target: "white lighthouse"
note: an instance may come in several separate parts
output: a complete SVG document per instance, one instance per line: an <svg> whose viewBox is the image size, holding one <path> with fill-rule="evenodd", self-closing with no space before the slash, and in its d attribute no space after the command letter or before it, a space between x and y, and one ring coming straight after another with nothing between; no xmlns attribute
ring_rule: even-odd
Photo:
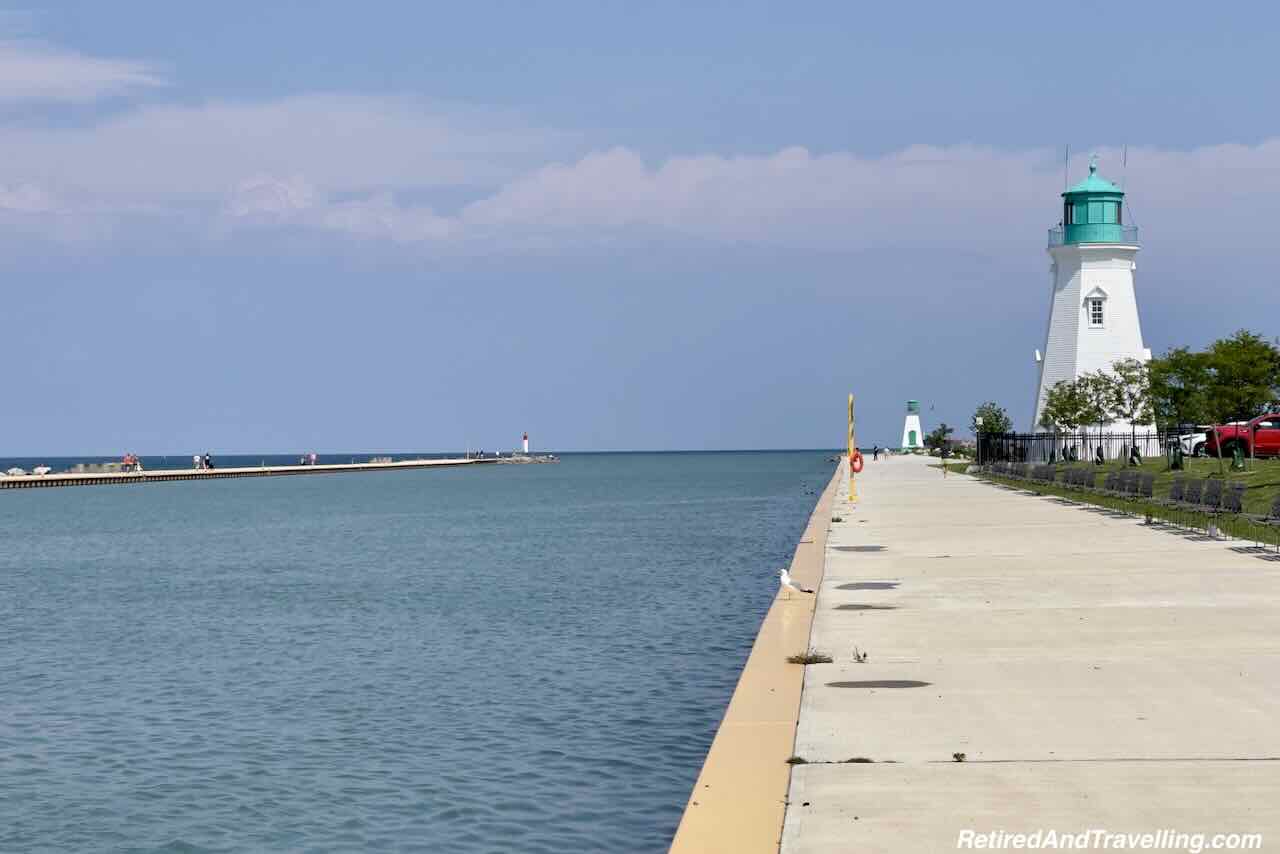
<svg viewBox="0 0 1280 854"><path fill-rule="evenodd" d="M1128 358L1148 361L1151 356L1142 339L1134 282L1138 246L1136 226L1124 225L1123 190L1096 174L1096 162L1091 162L1088 177L1063 193L1063 217L1060 226L1049 231L1050 277L1050 314L1042 357L1037 351L1038 381L1031 431L1046 429L1040 419L1048 392L1058 381L1071 380L1101 369L1109 370L1116 361Z"/></svg>
<svg viewBox="0 0 1280 854"><path fill-rule="evenodd" d="M527 432L524 432L522 439L522 448L523 454L528 455L529 453L529 437Z"/></svg>
<svg viewBox="0 0 1280 854"><path fill-rule="evenodd" d="M924 437L919 415L919 403L915 400L908 400L901 445L903 450L913 450L922 448Z"/></svg>

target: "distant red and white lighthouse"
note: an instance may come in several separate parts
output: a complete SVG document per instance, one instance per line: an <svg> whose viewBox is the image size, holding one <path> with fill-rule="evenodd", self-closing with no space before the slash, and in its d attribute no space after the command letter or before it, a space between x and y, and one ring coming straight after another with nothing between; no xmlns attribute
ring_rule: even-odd
<svg viewBox="0 0 1280 854"><path fill-rule="evenodd" d="M522 445L523 453L527 455L529 452L529 437L527 432L523 433Z"/></svg>

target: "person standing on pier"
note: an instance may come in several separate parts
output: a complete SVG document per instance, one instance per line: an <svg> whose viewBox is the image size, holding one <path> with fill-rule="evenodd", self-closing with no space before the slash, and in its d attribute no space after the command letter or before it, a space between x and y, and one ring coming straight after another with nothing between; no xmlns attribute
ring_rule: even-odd
<svg viewBox="0 0 1280 854"><path fill-rule="evenodd" d="M201 462L201 456L197 454L193 456L193 470L201 470L202 467Z"/></svg>

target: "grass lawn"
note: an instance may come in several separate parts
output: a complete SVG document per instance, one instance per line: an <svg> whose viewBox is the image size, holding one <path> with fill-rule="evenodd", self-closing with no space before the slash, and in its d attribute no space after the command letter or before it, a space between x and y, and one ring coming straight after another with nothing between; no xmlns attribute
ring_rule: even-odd
<svg viewBox="0 0 1280 854"><path fill-rule="evenodd" d="M1280 492L1280 459L1254 460L1245 464L1251 467L1243 472L1231 472L1229 460L1224 460L1220 468L1217 458L1184 458L1184 472L1169 471L1167 461L1162 457L1145 461L1141 467L1142 471L1156 474L1154 492L1155 498L1167 498L1170 486L1175 476L1184 475L1197 478L1218 477L1220 470L1225 481L1229 482L1239 480L1247 484L1243 502L1246 513L1265 515ZM1127 468L1122 461L1110 461L1106 465L1094 467L1104 473L1098 474L1098 483L1102 484L1106 471L1122 471ZM1059 472L1069 467L1083 464L1057 465Z"/></svg>
<svg viewBox="0 0 1280 854"><path fill-rule="evenodd" d="M1164 457L1145 461L1141 469L1156 475L1153 501L1115 496L1068 487L1059 482L1052 484L1019 480L983 474L984 478L1041 494L1054 495L1107 507L1179 525L1203 528L1212 520L1221 531L1238 538L1280 546L1280 526L1262 524L1244 517L1219 514L1214 517L1185 508L1164 506L1158 500L1167 498L1173 478L1179 475L1197 478L1222 476L1227 482L1239 480L1247 484L1243 499L1245 514L1266 515L1280 491L1280 460L1254 460L1244 472L1231 472L1229 462L1224 461L1220 469L1218 459L1186 459L1184 472L1169 471ZM1107 471L1120 471L1127 467L1121 462L1115 461L1098 467L1097 484L1102 485ZM1058 464L1058 471L1087 464Z"/></svg>

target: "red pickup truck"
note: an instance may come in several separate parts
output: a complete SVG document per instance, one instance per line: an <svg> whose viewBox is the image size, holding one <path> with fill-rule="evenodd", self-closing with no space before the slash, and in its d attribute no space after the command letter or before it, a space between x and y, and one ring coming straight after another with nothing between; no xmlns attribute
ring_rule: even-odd
<svg viewBox="0 0 1280 854"><path fill-rule="evenodd" d="M1245 423L1211 427L1208 433L1205 449L1207 455L1213 457L1219 455L1219 445L1223 457L1230 456L1238 445L1245 456L1280 456L1280 413L1272 413L1257 417Z"/></svg>

